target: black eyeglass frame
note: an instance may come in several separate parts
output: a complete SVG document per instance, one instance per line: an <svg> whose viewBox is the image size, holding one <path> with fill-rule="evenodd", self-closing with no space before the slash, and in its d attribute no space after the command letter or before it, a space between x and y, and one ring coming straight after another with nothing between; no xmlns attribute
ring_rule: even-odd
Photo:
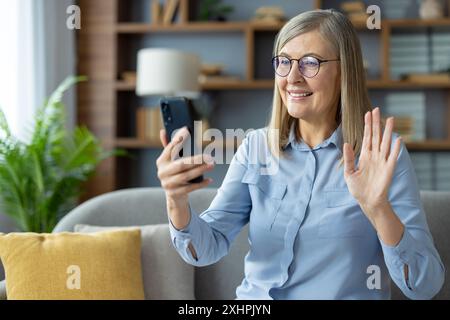
<svg viewBox="0 0 450 320"><path fill-rule="evenodd" d="M301 58L297 59L289 58L285 56L281 55L279 55L272 58L272 66L276 74L281 77L287 77L290 73L292 69L292 65L293 65L292 61L297 61L298 65L298 69L301 74L305 77L308 78L312 78L316 76L319 72L321 64L324 63L334 61L340 61L340 59L331 59L323 60L313 56L305 56ZM300 61L306 58L312 58L318 61L318 65L317 72L312 76L308 76L303 73L300 67ZM289 60L290 64L290 67L288 73L284 76L277 73L277 69L275 66L275 59L277 59L281 57Z"/></svg>

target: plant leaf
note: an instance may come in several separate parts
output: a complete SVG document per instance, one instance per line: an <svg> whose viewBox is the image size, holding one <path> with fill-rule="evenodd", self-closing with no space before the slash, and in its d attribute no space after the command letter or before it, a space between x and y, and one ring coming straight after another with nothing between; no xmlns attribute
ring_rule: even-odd
<svg viewBox="0 0 450 320"><path fill-rule="evenodd" d="M23 231L42 232L51 232L59 219L72 208L76 205L77 198L80 194L82 185L92 176L97 165L105 158L114 155L119 155L120 151L105 152L94 135L86 127L76 127L73 132L66 132L65 123L65 107L62 101L63 94L69 87L78 82L86 80L86 77L69 77L57 88L36 114L32 129L32 136L29 142L22 142L11 134L6 118L0 109L0 176L0 203L5 213L14 219Z"/></svg>

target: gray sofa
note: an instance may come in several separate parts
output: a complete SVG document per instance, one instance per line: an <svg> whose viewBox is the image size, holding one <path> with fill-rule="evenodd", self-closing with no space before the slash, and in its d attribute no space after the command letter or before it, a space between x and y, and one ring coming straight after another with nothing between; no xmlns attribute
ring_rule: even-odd
<svg viewBox="0 0 450 320"><path fill-rule="evenodd" d="M167 218L164 191L160 188L138 188L117 191L102 195L84 203L73 210L60 221L53 232L72 231L76 224L88 224L100 226L125 226L167 223ZM232 246L229 254L216 264L205 267L195 268L195 298L200 299L234 299L236 288L243 278L244 262L244 257L248 249L247 232L246 227L239 235ZM442 192L422 191L421 195L430 228L437 248L445 265L450 267L450 192ZM190 197L192 206L199 212L206 210L216 193L217 189L204 189L192 193ZM450 280L446 276L446 281L442 289L435 299L450 299ZM405 299L404 295L392 284L392 299ZM4 284L0 283L0 300L5 298Z"/></svg>

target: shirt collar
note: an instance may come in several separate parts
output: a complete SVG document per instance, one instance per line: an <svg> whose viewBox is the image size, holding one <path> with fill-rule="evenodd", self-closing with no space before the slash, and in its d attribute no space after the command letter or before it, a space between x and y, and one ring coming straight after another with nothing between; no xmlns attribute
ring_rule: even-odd
<svg viewBox="0 0 450 320"><path fill-rule="evenodd" d="M333 144L338 150L342 154L343 139L342 134L342 124L340 124L330 137L325 140L313 149L311 150L316 150L321 148L325 148L331 144ZM285 149L289 147L289 145L303 151L310 151L311 149L301 138L300 141L297 140L296 135L297 121L292 123L290 128L288 140L284 148Z"/></svg>

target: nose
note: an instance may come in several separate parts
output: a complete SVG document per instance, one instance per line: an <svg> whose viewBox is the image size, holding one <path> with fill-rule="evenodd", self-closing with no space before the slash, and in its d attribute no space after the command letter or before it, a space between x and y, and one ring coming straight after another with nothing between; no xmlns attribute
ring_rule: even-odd
<svg viewBox="0 0 450 320"><path fill-rule="evenodd" d="M292 64L291 69L287 77L288 84L289 83L305 82L305 79L301 73L299 67L299 61L292 61Z"/></svg>

